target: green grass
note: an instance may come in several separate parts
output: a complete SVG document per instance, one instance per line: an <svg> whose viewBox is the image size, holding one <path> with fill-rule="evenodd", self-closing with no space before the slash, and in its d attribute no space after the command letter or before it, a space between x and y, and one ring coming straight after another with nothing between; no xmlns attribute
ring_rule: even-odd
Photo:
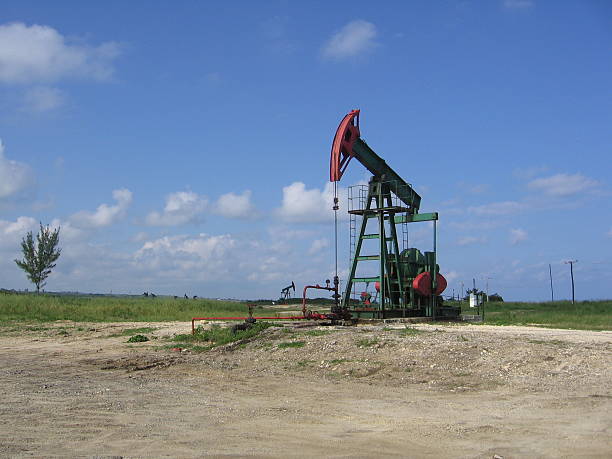
<svg viewBox="0 0 612 459"><path fill-rule="evenodd" d="M145 342L149 341L149 338L141 334L137 334L130 337L127 342L129 343L138 342Z"/></svg>
<svg viewBox="0 0 612 459"><path fill-rule="evenodd" d="M152 298L121 296L7 294L3 292L0 296L0 327L12 326L17 322L48 322L60 320L68 320L78 322L137 322L190 321L192 317L212 316L247 316L247 308L245 303L199 299L176 299L165 297ZM573 305L568 301L533 303L517 303L513 302L487 303L485 313L485 323L496 325L536 325L553 328L566 328L596 330L612 330L612 300L579 302ZM304 333L310 336L317 336L327 333L323 330L312 330ZM474 314L476 310L464 307L464 313ZM259 307L255 309L261 311L263 307Z"/></svg>
<svg viewBox="0 0 612 459"><path fill-rule="evenodd" d="M578 302L574 305L569 301L547 302L538 303L512 302L488 303L485 307L485 324L500 325L534 325L552 328L595 330L612 330L612 301L588 301ZM470 308L465 308L465 313ZM474 309L471 309L473 315Z"/></svg>
<svg viewBox="0 0 612 459"><path fill-rule="evenodd" d="M274 325L264 322L257 322L254 326L247 330L238 331L235 333L232 332L231 327L226 327L214 326L209 329L205 329L198 327L195 334L185 334L175 335L172 339L176 344L169 347L181 347L194 349L195 346L199 346L199 350L206 350L218 346L244 340L249 339L255 336L265 329Z"/></svg>
<svg viewBox="0 0 612 459"><path fill-rule="evenodd" d="M231 315L236 316L247 316L247 307L244 303L203 299L176 299L165 297L152 298L138 297L106 296L31 294L0 294L0 323L30 321L47 322L59 320L69 320L77 322L115 322L128 321L139 322L176 321L189 321L194 317Z"/></svg>
<svg viewBox="0 0 612 459"><path fill-rule="evenodd" d="M120 332L115 334L109 335L109 337L132 336L141 334L150 333L156 330L156 328L150 327L142 327L140 328L135 328L125 329Z"/></svg>
<svg viewBox="0 0 612 459"><path fill-rule="evenodd" d="M289 342L283 342L278 344L277 347L282 349L283 348L300 348L304 346L306 342L302 341L293 341Z"/></svg>
<svg viewBox="0 0 612 459"><path fill-rule="evenodd" d="M356 341L356 345L359 347L371 347L375 345L379 342L377 338L363 338L365 339L360 339Z"/></svg>
<svg viewBox="0 0 612 459"><path fill-rule="evenodd" d="M336 365L344 363L350 362L353 360L342 358L338 359L333 359L328 361L329 364L332 365Z"/></svg>
<svg viewBox="0 0 612 459"><path fill-rule="evenodd" d="M414 328L406 327L404 328L399 330L399 335L404 337L408 336L412 336L424 333L424 331Z"/></svg>

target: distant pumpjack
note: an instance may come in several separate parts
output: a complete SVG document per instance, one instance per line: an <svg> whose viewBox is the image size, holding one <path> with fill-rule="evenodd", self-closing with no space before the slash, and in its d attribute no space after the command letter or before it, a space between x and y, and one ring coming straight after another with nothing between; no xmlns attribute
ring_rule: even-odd
<svg viewBox="0 0 612 459"><path fill-rule="evenodd" d="M295 292L295 285L293 281L292 280L292 284L286 287L281 290L281 298L282 300L286 300L291 298L291 289L293 289L294 294Z"/></svg>

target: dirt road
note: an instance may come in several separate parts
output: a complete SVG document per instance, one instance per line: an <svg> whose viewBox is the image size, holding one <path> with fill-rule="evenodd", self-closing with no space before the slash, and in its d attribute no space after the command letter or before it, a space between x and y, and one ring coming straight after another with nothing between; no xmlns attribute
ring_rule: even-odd
<svg viewBox="0 0 612 459"><path fill-rule="evenodd" d="M166 350L168 336L189 331L189 323L91 324L55 323L48 325L6 327L0 330L0 385L3 401L0 407L0 456L112 456L135 457L249 456L260 457L506 457L610 457L612 453L612 332L594 332L516 327L464 326L387 326L328 329L316 328L269 328L253 340L199 353ZM124 329L151 326L150 342L130 344L120 333Z"/></svg>

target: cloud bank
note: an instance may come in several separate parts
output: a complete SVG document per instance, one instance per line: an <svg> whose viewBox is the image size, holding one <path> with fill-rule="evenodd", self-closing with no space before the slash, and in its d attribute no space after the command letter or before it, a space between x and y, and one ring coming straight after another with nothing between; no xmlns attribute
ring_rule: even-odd
<svg viewBox="0 0 612 459"><path fill-rule="evenodd" d="M29 26L19 22L0 25L0 82L12 84L28 84L40 82L51 82L66 78L91 78L97 80L107 80L114 74L113 61L120 53L120 45L115 42L106 42L96 46L90 46L67 39L52 27L41 25L33 25Z"/></svg>
<svg viewBox="0 0 612 459"><path fill-rule="evenodd" d="M116 201L116 205L100 204L95 212L82 211L75 214L70 218L71 223L78 227L95 228L108 226L114 223L124 216L128 208L132 202L132 193L127 189L118 189L113 191L113 197Z"/></svg>
<svg viewBox="0 0 612 459"><path fill-rule="evenodd" d="M295 182L290 185L283 188L282 192L283 194L281 207L276 212L277 216L283 221L291 223L319 223L333 221L334 213L332 209L333 205L333 184L328 182L322 190L315 188L311 189L307 189L305 184L301 182ZM346 188L338 187L339 201L341 205L347 202L347 192ZM346 219L346 211L342 211L338 213L338 218Z"/></svg>
<svg viewBox="0 0 612 459"><path fill-rule="evenodd" d="M249 189L240 194L236 194L232 192L221 195L214 206L214 210L216 214L223 216L227 218L248 219L257 217L257 212L251 201L252 192Z"/></svg>
<svg viewBox="0 0 612 459"><path fill-rule="evenodd" d="M535 179L528 183L528 188L535 191L539 191L549 196L556 197L564 197L578 194L596 189L601 184L597 181L589 178L579 173L574 174L558 174L548 177Z"/></svg>
<svg viewBox="0 0 612 459"><path fill-rule="evenodd" d="M4 144L0 138L0 200L16 197L27 191L35 184L34 175L30 168L27 164L6 158L4 155Z"/></svg>
<svg viewBox="0 0 612 459"><path fill-rule="evenodd" d="M175 226L182 225L199 221L208 204L208 200L206 197L190 191L173 192L166 196L166 203L162 212L153 211L146 218L146 224L152 226Z"/></svg>

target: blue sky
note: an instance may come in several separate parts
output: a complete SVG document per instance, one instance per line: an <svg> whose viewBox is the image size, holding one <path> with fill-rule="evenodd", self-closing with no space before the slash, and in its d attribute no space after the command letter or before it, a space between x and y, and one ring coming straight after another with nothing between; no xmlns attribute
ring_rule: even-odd
<svg viewBox="0 0 612 459"><path fill-rule="evenodd" d="M322 282L333 274L333 232L328 175L330 143L339 121L350 109L361 108L362 137L422 195L421 212L439 211L439 262L453 292L476 281L510 300L548 300L548 263L552 265L556 298L570 297L569 268L562 261L574 258L577 298L609 298L612 284L612 233L610 148L612 144L612 4L602 1L493 0L429 2L98 2L2 2L0 14L0 287L24 289L30 286L13 261L19 254L19 240L40 222L61 226L62 256L48 283L49 290L169 294L243 298L276 297L284 285ZM345 187L368 180L367 170L354 161L339 185ZM348 269L348 223L343 216L340 228L340 275ZM425 251L431 248L430 229L423 223L412 231L414 244Z"/></svg>

